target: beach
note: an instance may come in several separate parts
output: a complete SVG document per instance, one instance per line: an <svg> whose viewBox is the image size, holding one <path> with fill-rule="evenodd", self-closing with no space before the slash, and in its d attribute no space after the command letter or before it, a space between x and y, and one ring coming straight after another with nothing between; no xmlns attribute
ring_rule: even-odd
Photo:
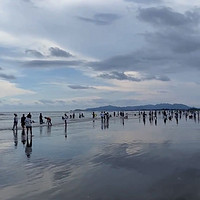
<svg viewBox="0 0 200 200"><path fill-rule="evenodd" d="M66 128L61 117L64 112L55 112L43 113L52 117L52 126L41 125L37 124L39 112L35 112L32 117L36 122L33 126L33 131L32 144L27 153L27 143L23 144L22 129L18 130L17 135L14 135L12 130L13 117L13 113L1 113L0 118L0 187L1 200L27 200L46 199L51 200L55 199L82 200L86 199L97 200L131 200L135 199L140 200L187 200L200 199L199 187L200 183L200 126L199 119L186 119L184 115L178 119L178 124L175 119L164 121L162 115L158 115L157 120L149 121L148 115L145 122L135 114L137 112L128 112L128 119L124 119L120 117L111 117L108 123L102 123L99 116L93 121L91 113L84 113L85 117L80 119L78 118L70 120ZM20 118L22 113L19 113Z"/></svg>

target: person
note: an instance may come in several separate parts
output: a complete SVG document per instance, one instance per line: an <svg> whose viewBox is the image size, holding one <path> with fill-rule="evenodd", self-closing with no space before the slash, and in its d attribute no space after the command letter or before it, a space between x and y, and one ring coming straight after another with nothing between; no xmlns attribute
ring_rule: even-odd
<svg viewBox="0 0 200 200"><path fill-rule="evenodd" d="M93 112L92 115L93 119L94 119L96 115L95 116L95 112Z"/></svg>
<svg viewBox="0 0 200 200"><path fill-rule="evenodd" d="M102 112L100 113L101 121L103 124L104 116L104 112Z"/></svg>
<svg viewBox="0 0 200 200"><path fill-rule="evenodd" d="M44 123L42 113L40 113L39 118L40 124L43 124Z"/></svg>
<svg viewBox="0 0 200 200"><path fill-rule="evenodd" d="M21 118L21 124L23 130L25 127L25 120L26 118L24 114L23 115Z"/></svg>
<svg viewBox="0 0 200 200"><path fill-rule="evenodd" d="M52 126L51 118L49 117L44 117L47 121L46 122L47 124Z"/></svg>
<svg viewBox="0 0 200 200"><path fill-rule="evenodd" d="M31 114L29 113L26 117L25 121L25 125L27 130L27 135L30 129L30 133L32 137L32 123L35 121L31 120Z"/></svg>
<svg viewBox="0 0 200 200"><path fill-rule="evenodd" d="M67 125L68 119L68 114L67 116L66 112L62 118L64 121L65 125Z"/></svg>
<svg viewBox="0 0 200 200"><path fill-rule="evenodd" d="M16 128L17 131L18 119L17 114L14 114L14 121L12 130L14 130Z"/></svg>

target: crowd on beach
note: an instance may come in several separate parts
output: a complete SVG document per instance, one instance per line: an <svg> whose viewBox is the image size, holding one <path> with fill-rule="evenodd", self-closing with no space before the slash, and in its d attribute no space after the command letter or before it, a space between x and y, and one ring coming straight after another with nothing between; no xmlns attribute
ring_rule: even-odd
<svg viewBox="0 0 200 200"><path fill-rule="evenodd" d="M156 111L151 111L145 112L147 111L139 112L139 119L143 118L143 122L145 126L147 116L149 116L149 120L150 124L152 124L154 120L156 126L157 124L158 114L162 118L165 124L166 124L167 121L172 121L173 119L173 117L178 125L179 120L183 117L185 117L186 121L189 119L193 119L196 123L197 119L199 123L200 121L200 115L199 110L154 110Z"/></svg>
<svg viewBox="0 0 200 200"><path fill-rule="evenodd" d="M26 114L28 115L23 114L20 121L21 125L21 128L24 129L26 128L28 134L29 131L32 135L32 124L36 122L33 119L32 121L32 117L31 113ZM49 125L47 126L52 126L52 121L51 117L47 116L43 117L42 113L40 113L39 116L39 123L40 125L45 124ZM69 114L69 117L66 112L62 117L62 121L63 120L65 125L69 124L68 123L68 119L75 119L75 113ZM15 112L14 114L14 118L12 130L15 131L18 129L18 125L19 119L17 114ZM79 113L78 118L83 118L85 117L83 113ZM46 123L45 121L46 119Z"/></svg>
<svg viewBox="0 0 200 200"><path fill-rule="evenodd" d="M148 111L137 111L130 113L128 113L123 111L117 112L109 112L103 111L98 115L94 112L92 112L92 118L94 123L96 119L100 119L101 123L101 129L108 129L109 127L109 122L110 118L115 118L119 117L120 118L123 125L124 125L124 120L127 119L131 118L142 120L145 126L147 120L149 120L150 124L154 124L153 123L157 126L157 121L158 117L163 120L165 124L169 121L175 120L177 124L181 118L185 118L186 122L189 119L193 119L194 121L198 121L200 124L200 115L199 110L152 110ZM33 121L31 113L26 114L28 115L22 114L20 122L21 122L22 132L21 136L23 145L25 145L25 152L28 158L29 157L30 157L32 150L32 124L37 122ZM52 125L52 121L51 117L47 116L43 117L42 113L39 114L39 119L38 123L41 125L46 124L49 129ZM14 116L14 120L12 130L13 130L15 146L17 146L18 139L17 138L18 120L19 122L18 116L15 112ZM75 113L69 114L65 113L61 118L63 120L65 127L64 132L65 130L65 138L67 138L67 130L68 120L71 119L75 119ZM79 113L77 117L78 119L83 118L85 117L83 113ZM26 134L25 132L26 129Z"/></svg>
<svg viewBox="0 0 200 200"><path fill-rule="evenodd" d="M32 134L32 123L35 123L35 121L31 119L32 117L31 113L28 113L25 117L25 114L22 115L21 120L20 119L22 129L25 129L26 127L27 133L29 133L29 129L31 134ZM42 113L40 113L39 118L39 124L41 125L45 123L49 126L52 126L52 122L51 117L49 117L45 116L43 120L43 117ZM14 114L13 125L12 130L14 131L18 129L18 123L19 119L17 114L15 112ZM65 125L67 125L68 119L68 115L65 113L62 117L63 120ZM46 119L46 123L44 120L44 119ZM71 119L71 116L70 117Z"/></svg>
<svg viewBox="0 0 200 200"><path fill-rule="evenodd" d="M27 145L25 147L25 152L28 158L29 158L32 152L32 124L36 122L33 119L32 121L32 117L31 113L26 114L28 115L23 114L20 121L21 122L22 132L21 134L22 140L23 145ZM19 118L18 120L18 116L15 112L14 116L13 123L12 131L13 129L14 141L16 147L17 147L18 139L17 134L18 128L18 124ZM51 117L46 117L45 115L44 119L46 119L46 122L43 120L43 116L42 113L40 113L39 118L39 124L41 125L45 123L47 124L48 128L50 126L52 126L52 122ZM67 128L68 116L65 112L64 116L62 116L62 120L64 121L65 127L65 137L67 137ZM25 132L26 129L26 134Z"/></svg>
<svg viewBox="0 0 200 200"><path fill-rule="evenodd" d="M158 115L162 115L162 117L165 123L166 123L167 120L171 121L174 117L176 121L178 124L178 120L184 115L187 121L187 118L196 120L197 118L199 122L199 120L200 116L199 111L191 110L153 110L148 111L138 111L134 113L134 116L137 116L140 120L142 117L144 124L148 115L150 123L153 121L157 122ZM110 113L106 111L102 111L99 115L100 119L101 119L101 123L108 123L109 119L112 117L119 117L123 119L128 119L129 115L130 114L123 112L125 111L117 111L119 112L113 111L115 112ZM22 129L25 129L32 134L32 123L36 123L35 122L32 118L31 112L26 115L26 117L24 113L21 118L21 125ZM52 126L52 121L51 117L47 116L43 117L42 113L40 113L39 116L39 125L46 124L49 126ZM69 114L65 113L62 117L62 121L63 120L65 125L67 125L69 119L75 119L75 113ZM14 117L13 127L12 130L16 130L18 126L18 122L19 120L17 115L15 112ZM93 120L99 117L98 116L95 112L94 112L92 112L92 116ZM79 113L78 116L79 119L85 117L83 113ZM46 122L44 120L45 118Z"/></svg>

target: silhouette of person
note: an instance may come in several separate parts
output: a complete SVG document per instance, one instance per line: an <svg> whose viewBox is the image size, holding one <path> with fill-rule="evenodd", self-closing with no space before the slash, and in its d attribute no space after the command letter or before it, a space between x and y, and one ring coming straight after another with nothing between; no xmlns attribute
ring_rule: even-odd
<svg viewBox="0 0 200 200"><path fill-rule="evenodd" d="M68 114L67 116L66 112L62 118L63 119L66 126L67 126L68 120Z"/></svg>
<svg viewBox="0 0 200 200"><path fill-rule="evenodd" d="M23 130L25 127L25 120L26 118L24 114L23 114L21 118L21 126Z"/></svg>
<svg viewBox="0 0 200 200"><path fill-rule="evenodd" d="M49 117L45 117L45 118L47 121L46 122L48 125L49 127L49 125L52 126L51 118Z"/></svg>
<svg viewBox="0 0 200 200"><path fill-rule="evenodd" d="M93 119L94 119L96 115L95 116L95 112L93 112L92 115Z"/></svg>
<svg viewBox="0 0 200 200"><path fill-rule="evenodd" d="M18 119L17 114L14 114L14 119L13 126L12 130L16 129L17 131Z"/></svg>
<svg viewBox="0 0 200 200"><path fill-rule="evenodd" d="M27 131L27 136L30 129L30 133L32 136L32 123L35 121L31 120L31 114L29 113L26 118L25 120L25 124Z"/></svg>
<svg viewBox="0 0 200 200"><path fill-rule="evenodd" d="M39 121L41 125L42 124L44 123L42 113L40 113L39 117Z"/></svg>

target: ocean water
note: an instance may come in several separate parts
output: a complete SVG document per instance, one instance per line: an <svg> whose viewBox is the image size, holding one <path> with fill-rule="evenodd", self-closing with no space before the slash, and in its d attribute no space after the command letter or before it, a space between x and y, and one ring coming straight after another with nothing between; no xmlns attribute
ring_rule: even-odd
<svg viewBox="0 0 200 200"><path fill-rule="evenodd" d="M148 114L145 119L138 116L138 112L128 112L128 119L117 117L110 118L109 122L102 122L98 112L97 118L93 120L90 113L84 113L85 117L80 119L78 118L69 120L68 127L64 126L62 119L63 112L49 112L42 115L52 117L53 126L39 126L38 121L39 113L31 113L35 122L33 129L33 137L28 136L20 129L16 132L11 131L13 120L13 113L0 113L0 199L5 200L16 200L55 199L82 200L86 199L99 200L181 200L187 200L200 199L200 125L198 116L190 118L183 114L176 120L174 116L171 120L164 120L162 114L158 115L156 120L149 120ZM22 112L17 115L21 116Z"/></svg>

